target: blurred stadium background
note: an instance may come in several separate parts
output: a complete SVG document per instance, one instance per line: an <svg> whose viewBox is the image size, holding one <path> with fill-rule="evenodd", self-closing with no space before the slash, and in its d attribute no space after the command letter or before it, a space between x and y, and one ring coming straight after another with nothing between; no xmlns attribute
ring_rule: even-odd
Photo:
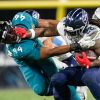
<svg viewBox="0 0 100 100"><path fill-rule="evenodd" d="M41 18L50 19L55 19L59 20L67 14L71 9L80 7L86 9L86 10L89 14L89 17L91 17L96 8L100 6L100 0L80 0L39 0L41 1L35 0L31 1L27 0L23 1L17 0L16 1L14 0L8 1L10 0L4 1L6 0L1 0L0 3L0 20L11 20L14 15L15 14L19 11L22 11L28 9L32 9L36 10L40 13L41 17ZM6 45L0 44L0 100L53 100L53 97L40 97L35 95L32 91L26 84L26 83L23 78L23 77L20 72L16 64L11 58L7 56L5 46ZM94 100L92 96L88 90L88 100Z"/></svg>

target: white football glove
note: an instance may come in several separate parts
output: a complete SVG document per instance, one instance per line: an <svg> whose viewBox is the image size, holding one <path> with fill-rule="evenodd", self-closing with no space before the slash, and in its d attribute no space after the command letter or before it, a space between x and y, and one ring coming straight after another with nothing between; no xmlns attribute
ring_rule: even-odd
<svg viewBox="0 0 100 100"><path fill-rule="evenodd" d="M86 35L78 42L83 49L87 49L95 45L95 40L91 39L91 37Z"/></svg>

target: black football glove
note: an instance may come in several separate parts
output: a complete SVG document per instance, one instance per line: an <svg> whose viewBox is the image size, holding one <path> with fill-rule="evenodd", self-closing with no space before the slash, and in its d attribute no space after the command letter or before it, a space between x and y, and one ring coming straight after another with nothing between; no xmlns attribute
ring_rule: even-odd
<svg viewBox="0 0 100 100"><path fill-rule="evenodd" d="M72 51L79 52L83 50L79 43L75 42L75 43L70 44L70 50Z"/></svg>

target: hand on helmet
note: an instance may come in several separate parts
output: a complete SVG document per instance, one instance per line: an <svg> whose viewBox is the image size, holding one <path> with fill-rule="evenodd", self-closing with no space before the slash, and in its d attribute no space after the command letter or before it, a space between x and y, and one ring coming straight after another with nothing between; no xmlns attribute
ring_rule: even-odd
<svg viewBox="0 0 100 100"><path fill-rule="evenodd" d="M84 67L89 68L91 63L87 57L85 52L82 52L82 57L83 58L79 57L78 53L76 53L76 57L75 57L77 62L78 62L81 67Z"/></svg>
<svg viewBox="0 0 100 100"><path fill-rule="evenodd" d="M22 38L26 38L27 36L27 30L26 32L25 28L17 27L15 29L15 34L21 37Z"/></svg>

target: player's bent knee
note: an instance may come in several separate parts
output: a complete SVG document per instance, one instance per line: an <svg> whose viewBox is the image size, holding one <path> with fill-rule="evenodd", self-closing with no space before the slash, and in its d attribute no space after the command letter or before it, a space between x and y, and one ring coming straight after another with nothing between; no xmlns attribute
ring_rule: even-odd
<svg viewBox="0 0 100 100"><path fill-rule="evenodd" d="M85 72L82 78L82 80L85 85L89 85L90 84L94 81L95 81L95 77L92 76L90 72Z"/></svg>
<svg viewBox="0 0 100 100"><path fill-rule="evenodd" d="M51 79L51 83L52 81L53 86L61 86L65 84L66 82L66 76L62 73L59 73L55 74Z"/></svg>

